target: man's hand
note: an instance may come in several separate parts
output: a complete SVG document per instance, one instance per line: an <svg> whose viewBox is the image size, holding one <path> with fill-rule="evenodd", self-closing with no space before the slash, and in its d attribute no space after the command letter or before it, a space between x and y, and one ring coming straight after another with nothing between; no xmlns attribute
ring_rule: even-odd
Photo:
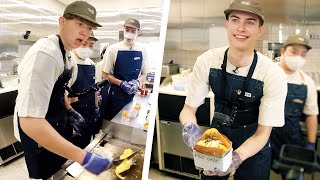
<svg viewBox="0 0 320 180"><path fill-rule="evenodd" d="M223 172L217 169L213 170L214 171L204 170L203 173L204 175L209 176L225 176L229 175L232 176L234 175L236 171L242 163L242 159L241 161L239 154L237 152L233 151L232 154L232 161L230 166L226 172Z"/></svg>
<svg viewBox="0 0 320 180"><path fill-rule="evenodd" d="M110 159L104 158L98 155L99 154L95 154L88 152L87 153L82 164L85 169L90 172L96 175L98 175L102 172L108 169L112 166L112 162Z"/></svg>
<svg viewBox="0 0 320 180"><path fill-rule="evenodd" d="M135 93L135 89L133 85L126 81L122 81L120 84L121 89L126 92L126 93L130 95Z"/></svg>
<svg viewBox="0 0 320 180"><path fill-rule="evenodd" d="M99 108L95 108L95 117L94 121L97 122L97 121L100 116L100 109Z"/></svg>
<svg viewBox="0 0 320 180"><path fill-rule="evenodd" d="M67 118L70 120L70 124L74 127L76 132L80 134L80 135L83 134L84 128L82 128L85 123L86 123L84 118L83 118L81 114L80 114L72 108L67 111Z"/></svg>
<svg viewBox="0 0 320 180"><path fill-rule="evenodd" d="M98 105L101 106L102 102L102 96L100 92L97 93Z"/></svg>
<svg viewBox="0 0 320 180"><path fill-rule="evenodd" d="M186 143L192 152L193 150L195 145L202 134L203 133L198 126L199 125L194 124L190 122L186 122L183 126L182 133L183 139L185 143L185 145Z"/></svg>
<svg viewBox="0 0 320 180"><path fill-rule="evenodd" d="M129 85L130 83L134 88L136 92L135 93L137 92L140 86L140 84L139 80L138 80L132 79L134 80L129 81Z"/></svg>

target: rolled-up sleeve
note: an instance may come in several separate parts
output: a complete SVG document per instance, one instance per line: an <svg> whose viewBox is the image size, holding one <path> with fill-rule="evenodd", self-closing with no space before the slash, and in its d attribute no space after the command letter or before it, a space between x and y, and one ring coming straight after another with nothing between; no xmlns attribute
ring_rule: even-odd
<svg viewBox="0 0 320 180"><path fill-rule="evenodd" d="M150 66L149 55L147 49L143 48L142 51L143 58L141 70L141 73L149 73L150 71Z"/></svg>
<svg viewBox="0 0 320 180"><path fill-rule="evenodd" d="M208 83L209 81L208 77L209 77L210 66L207 62L209 59L206 58L206 56L202 55L198 57L193 69L193 71L188 80L187 87L187 95L185 103L186 104L192 107L196 108L203 104L204 102L205 97L208 95L209 91L210 88Z"/></svg>
<svg viewBox="0 0 320 180"><path fill-rule="evenodd" d="M113 73L114 66L116 58L117 51L114 49L110 47L106 49L106 51L103 58L102 71L106 73L111 74Z"/></svg>
<svg viewBox="0 0 320 180"><path fill-rule="evenodd" d="M310 77L306 77L307 83L307 97L303 112L304 114L309 115L317 115L319 114L318 103L317 90L314 82Z"/></svg>
<svg viewBox="0 0 320 180"><path fill-rule="evenodd" d="M31 58L24 67L20 75L19 74L20 82L18 88L17 106L19 116L26 117L45 118L46 112L47 114L50 99L54 85L62 71L64 67L60 67L58 62L52 57L42 52L38 52L30 57Z"/></svg>
<svg viewBox="0 0 320 180"><path fill-rule="evenodd" d="M269 68L269 70L264 81L263 93L263 97L261 99L261 103L259 109L259 118L258 123L262 125L276 127L280 127L284 125L285 121L284 109L285 107L285 101L287 94L287 77L286 75L281 68L276 65L275 65Z"/></svg>

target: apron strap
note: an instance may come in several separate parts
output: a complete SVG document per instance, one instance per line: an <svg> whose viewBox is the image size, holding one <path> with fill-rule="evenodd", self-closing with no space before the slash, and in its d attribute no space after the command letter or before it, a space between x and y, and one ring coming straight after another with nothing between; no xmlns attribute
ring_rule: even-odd
<svg viewBox="0 0 320 180"><path fill-rule="evenodd" d="M250 67L248 74L246 78L246 80L242 88L241 93L238 97L237 100L238 103L242 103L244 99L245 93L246 90L249 82L252 77L254 70L256 66L258 57L257 56L256 50L254 50L254 56L253 61ZM224 58L223 62L221 66L222 72L222 76L224 83L225 84L221 86L221 91L223 94L222 98L227 99L226 93L227 85L226 75L227 59L228 48L225 52L224 54Z"/></svg>
<svg viewBox="0 0 320 180"><path fill-rule="evenodd" d="M66 56L65 58L66 54L66 51L65 51L63 43L59 34L56 34L57 38L58 36L59 42L59 46L63 57L64 67L66 64Z"/></svg>
<svg viewBox="0 0 320 180"><path fill-rule="evenodd" d="M64 88L67 87L68 83L72 76L73 68L72 66L71 69L67 69L66 66L66 53L63 43L59 34L56 34L57 38L58 36L59 41L59 45L63 58L64 66L64 70L62 74L63 80L63 86Z"/></svg>

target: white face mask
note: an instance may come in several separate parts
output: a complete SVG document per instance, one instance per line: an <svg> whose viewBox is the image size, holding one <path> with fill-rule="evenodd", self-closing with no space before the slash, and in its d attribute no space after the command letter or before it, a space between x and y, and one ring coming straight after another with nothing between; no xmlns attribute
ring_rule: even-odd
<svg viewBox="0 0 320 180"><path fill-rule="evenodd" d="M137 37L137 34L135 34L128 32L124 31L124 36L125 38L130 39L134 41Z"/></svg>
<svg viewBox="0 0 320 180"><path fill-rule="evenodd" d="M306 59L302 58L304 57L298 56L286 56L284 60L289 69L293 70L291 71L295 71L301 69L302 69L306 62Z"/></svg>
<svg viewBox="0 0 320 180"><path fill-rule="evenodd" d="M82 47L78 48L77 47L76 52L79 58L84 59L89 58L93 52L93 50L89 48L80 48Z"/></svg>

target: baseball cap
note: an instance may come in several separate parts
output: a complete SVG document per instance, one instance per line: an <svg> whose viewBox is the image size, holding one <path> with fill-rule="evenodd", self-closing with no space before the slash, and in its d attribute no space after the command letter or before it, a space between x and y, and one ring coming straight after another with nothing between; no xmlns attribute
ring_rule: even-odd
<svg viewBox="0 0 320 180"><path fill-rule="evenodd" d="M94 41L98 41L97 37L96 39L93 32L92 31L89 37L90 39L91 37Z"/></svg>
<svg viewBox="0 0 320 180"><path fill-rule="evenodd" d="M133 18L129 18L125 20L124 26L126 26L134 28L140 29L140 24L138 20Z"/></svg>
<svg viewBox="0 0 320 180"><path fill-rule="evenodd" d="M91 22L97 26L98 27L103 27L98 23L96 21L96 14L97 14L96 10L93 6L88 3L84 1L76 1L70 4L66 7L64 12L63 15L70 14L72 14L80 17Z"/></svg>
<svg viewBox="0 0 320 180"><path fill-rule="evenodd" d="M305 46L307 49L308 50L312 49L312 48L309 44L309 42L307 38L305 36L301 35L291 35L293 36L289 36L286 41L284 45L284 48L288 46L293 44L297 44Z"/></svg>
<svg viewBox="0 0 320 180"><path fill-rule="evenodd" d="M264 15L264 14L263 10L260 4L257 2L253 0L236 0L232 3L231 3L230 7L224 11L224 13L226 16L227 17L231 12L235 10L248 12L251 13L256 14L262 21L262 26L265 20Z"/></svg>

